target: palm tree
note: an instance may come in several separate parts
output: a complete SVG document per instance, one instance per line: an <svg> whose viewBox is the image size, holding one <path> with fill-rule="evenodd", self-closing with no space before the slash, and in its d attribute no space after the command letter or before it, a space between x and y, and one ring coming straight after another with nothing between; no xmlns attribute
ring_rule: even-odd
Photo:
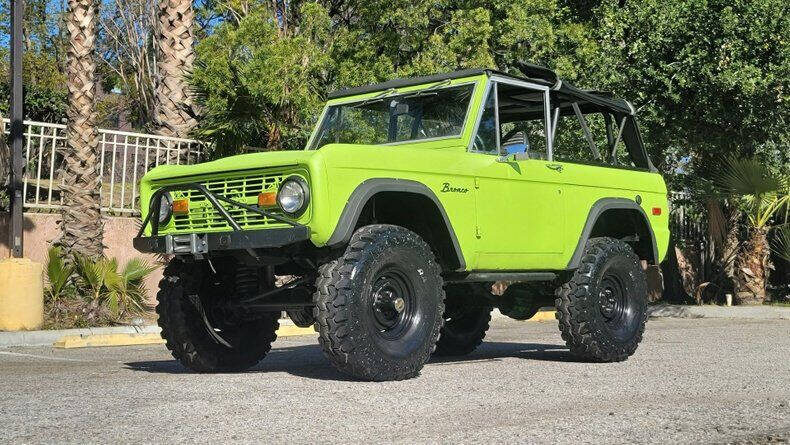
<svg viewBox="0 0 790 445"><path fill-rule="evenodd" d="M96 127L95 92L96 87L95 76L96 64L95 53L98 4L96 0L69 0L67 26L70 37L66 69L69 97L67 135L67 149L64 162L63 177L64 206L62 224L62 235L59 242L68 253L76 252L94 259L103 256L103 234L104 224L100 210L100 164L98 131Z"/></svg>
<svg viewBox="0 0 790 445"><path fill-rule="evenodd" d="M721 191L739 200L748 220L748 236L746 242L742 245L740 254L736 260L735 275L738 303L743 304L760 304L765 301L767 275L770 268L770 247L768 241L769 224L776 213L790 202L790 197L788 193L789 177L772 173L765 164L756 159L746 159L728 158L724 163L724 169L718 174L716 181Z"/></svg>
<svg viewBox="0 0 790 445"><path fill-rule="evenodd" d="M186 138L197 123L194 115L192 97L185 77L192 69L195 57L193 28L194 12L191 0L160 0L159 5L157 38L158 50L158 78L156 88L156 103L155 118L159 133L163 135Z"/></svg>

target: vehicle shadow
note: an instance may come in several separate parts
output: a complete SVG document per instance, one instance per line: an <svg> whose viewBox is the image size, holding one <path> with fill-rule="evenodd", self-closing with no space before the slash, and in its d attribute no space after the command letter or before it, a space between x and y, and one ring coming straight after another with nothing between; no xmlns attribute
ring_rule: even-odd
<svg viewBox="0 0 790 445"><path fill-rule="evenodd" d="M358 381L334 369L323 355L318 345L300 345L273 349L266 358L255 367L244 373L262 373L283 372L300 377L321 380L346 381ZM528 343L485 342L476 350L467 356L453 357L431 357L428 366L442 366L473 363L483 361L494 361L506 358L518 358L530 360L565 362L579 362L578 358L572 355L564 345ZM145 361L128 362L124 364L125 369L152 373L175 374L187 374L192 372L175 360L153 360Z"/></svg>

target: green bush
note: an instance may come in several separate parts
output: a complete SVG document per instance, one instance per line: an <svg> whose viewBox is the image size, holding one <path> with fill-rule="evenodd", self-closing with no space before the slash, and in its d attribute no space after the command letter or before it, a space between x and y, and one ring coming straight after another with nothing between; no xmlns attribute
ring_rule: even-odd
<svg viewBox="0 0 790 445"><path fill-rule="evenodd" d="M70 258L64 258L61 247L53 247L49 249L47 265L46 311L49 324L60 327L78 327L120 323L134 316L143 314L150 309L146 301L147 296L143 280L156 268L137 258L128 261L120 270L116 259L101 258L96 260L77 254Z"/></svg>

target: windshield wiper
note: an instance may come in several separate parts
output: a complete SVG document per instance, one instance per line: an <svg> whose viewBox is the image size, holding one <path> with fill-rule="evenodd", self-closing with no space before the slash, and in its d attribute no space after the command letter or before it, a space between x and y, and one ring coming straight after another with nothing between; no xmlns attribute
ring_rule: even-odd
<svg viewBox="0 0 790 445"><path fill-rule="evenodd" d="M351 105L350 108L356 108L364 106L369 104L383 101L387 97L393 94L397 91L395 88L391 88L386 90L371 98L365 100L359 103Z"/></svg>
<svg viewBox="0 0 790 445"><path fill-rule="evenodd" d="M437 92L431 91L440 87L451 84L451 79L446 79L431 86L422 90L416 92L412 94L403 96L403 98L410 98L417 97L425 95L437 95Z"/></svg>

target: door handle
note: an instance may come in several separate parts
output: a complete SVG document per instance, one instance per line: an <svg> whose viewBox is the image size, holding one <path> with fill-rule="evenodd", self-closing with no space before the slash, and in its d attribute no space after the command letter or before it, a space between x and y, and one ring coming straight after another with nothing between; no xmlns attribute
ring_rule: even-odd
<svg viewBox="0 0 790 445"><path fill-rule="evenodd" d="M550 169L558 172L562 172L563 170L563 166L559 164L546 164L546 167Z"/></svg>

